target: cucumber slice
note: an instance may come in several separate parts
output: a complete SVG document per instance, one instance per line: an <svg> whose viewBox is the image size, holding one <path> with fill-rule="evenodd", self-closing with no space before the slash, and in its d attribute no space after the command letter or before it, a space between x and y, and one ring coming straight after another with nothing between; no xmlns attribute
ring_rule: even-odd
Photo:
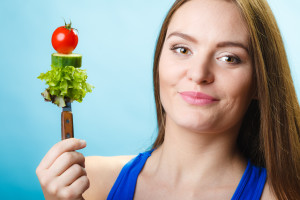
<svg viewBox="0 0 300 200"><path fill-rule="evenodd" d="M67 54L53 53L51 56L51 62L53 66L57 67L74 66L75 68L79 68L81 67L82 59L82 55L78 54Z"/></svg>

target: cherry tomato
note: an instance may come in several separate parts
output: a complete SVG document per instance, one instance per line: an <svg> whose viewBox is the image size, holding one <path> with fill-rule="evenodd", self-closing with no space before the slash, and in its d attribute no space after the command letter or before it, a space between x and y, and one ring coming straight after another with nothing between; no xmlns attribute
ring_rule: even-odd
<svg viewBox="0 0 300 200"><path fill-rule="evenodd" d="M66 24L65 22L65 26L58 27L53 33L52 38L52 45L55 50L59 53L66 54L70 54L76 47L78 43L78 36L76 31L71 26L71 22L70 24Z"/></svg>

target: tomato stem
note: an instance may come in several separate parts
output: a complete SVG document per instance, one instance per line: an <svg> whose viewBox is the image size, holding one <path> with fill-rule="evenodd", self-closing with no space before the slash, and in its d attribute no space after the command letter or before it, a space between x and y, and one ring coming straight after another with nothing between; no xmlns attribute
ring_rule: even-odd
<svg viewBox="0 0 300 200"><path fill-rule="evenodd" d="M69 30L69 32L73 29L77 31L78 32L80 31L76 30L78 29L72 28L71 24L72 25L71 19L69 24L67 24L64 18L65 25L65 28Z"/></svg>

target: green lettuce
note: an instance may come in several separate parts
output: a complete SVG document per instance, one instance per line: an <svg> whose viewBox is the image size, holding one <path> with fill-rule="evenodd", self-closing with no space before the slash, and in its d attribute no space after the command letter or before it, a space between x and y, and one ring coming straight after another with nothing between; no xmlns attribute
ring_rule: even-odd
<svg viewBox="0 0 300 200"><path fill-rule="evenodd" d="M59 67L51 66L51 70L45 73L41 73L37 78L41 80L45 80L47 85L49 86L42 94L42 95L46 101L51 101L60 107L64 107L66 102L71 102L75 101L82 102L83 98L85 97L86 93L91 92L94 87L86 82L87 76L86 70L79 69L72 66Z"/></svg>

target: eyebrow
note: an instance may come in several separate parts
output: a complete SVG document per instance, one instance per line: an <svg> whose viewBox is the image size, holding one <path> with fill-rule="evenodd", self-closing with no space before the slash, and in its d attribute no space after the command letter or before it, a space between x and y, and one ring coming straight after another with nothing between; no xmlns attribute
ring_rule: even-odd
<svg viewBox="0 0 300 200"><path fill-rule="evenodd" d="M218 42L217 47L239 47L245 50L246 50L247 53L249 53L248 47L243 44L244 43L233 41L224 41L219 43ZM170 34L169 34L167 38L168 39L172 36L177 36L194 43L197 44L198 44L198 41L193 37L189 35L182 33L178 32L174 32Z"/></svg>
<svg viewBox="0 0 300 200"><path fill-rule="evenodd" d="M170 34L169 35L167 38L168 39L172 36L177 36L189 41L190 41L197 44L198 42L195 38L186 34L178 32L174 32Z"/></svg>
<svg viewBox="0 0 300 200"><path fill-rule="evenodd" d="M239 42L224 41L226 42L221 42L217 44L217 47L239 47L243 49L248 53L249 53L249 51L247 47L248 46L246 46L243 44Z"/></svg>

